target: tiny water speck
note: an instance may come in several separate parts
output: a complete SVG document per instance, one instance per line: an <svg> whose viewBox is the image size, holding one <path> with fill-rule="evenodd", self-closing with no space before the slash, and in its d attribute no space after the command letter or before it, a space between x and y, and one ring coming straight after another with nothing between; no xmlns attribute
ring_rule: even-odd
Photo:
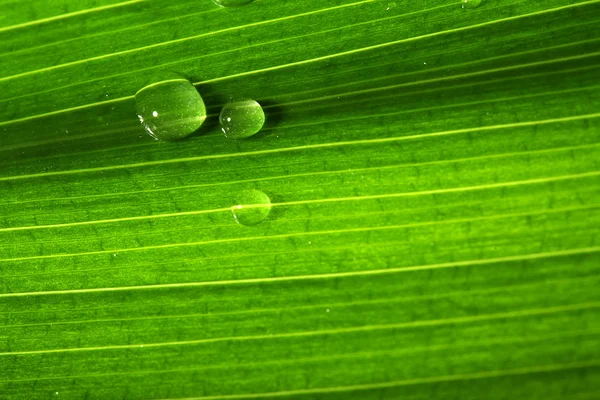
<svg viewBox="0 0 600 400"><path fill-rule="evenodd" d="M252 2L254 0L213 0L216 4L222 7L236 7L245 5Z"/></svg>
<svg viewBox="0 0 600 400"><path fill-rule="evenodd" d="M482 0L462 0L462 8L465 9L469 9L478 7L482 2Z"/></svg>
<svg viewBox="0 0 600 400"><path fill-rule="evenodd" d="M136 108L138 117L145 129L154 139L171 141L183 139L198 130L206 118L206 110L204 102L195 87L188 81L184 79L173 79L154 83L143 88L136 93Z"/></svg>
<svg viewBox="0 0 600 400"><path fill-rule="evenodd" d="M226 104L221 111L219 120L222 130L226 137L236 139L241 139L251 137L261 130L265 122L265 115L261 105L257 102L253 100L245 100Z"/></svg>
<svg viewBox="0 0 600 400"><path fill-rule="evenodd" d="M269 196L260 190L254 189L244 191L238 195L233 206L231 208L234 218L239 224L247 226L254 226L265 220L268 216L271 210L271 202Z"/></svg>

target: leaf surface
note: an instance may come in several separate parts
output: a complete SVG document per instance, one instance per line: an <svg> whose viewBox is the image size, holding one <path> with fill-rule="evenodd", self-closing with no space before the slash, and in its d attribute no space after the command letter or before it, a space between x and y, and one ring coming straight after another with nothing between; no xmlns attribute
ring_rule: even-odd
<svg viewBox="0 0 600 400"><path fill-rule="evenodd" d="M0 0L0 251L0 399L249 399L272 398L325 399L593 399L600 392L600 274L600 0L486 0L470 10L457 0L394 2L386 0L258 0L239 8L220 8L211 1L97 0L33 1ZM192 81L202 95L209 115L200 132L184 142L158 142L146 135L135 116L135 93L146 84L178 74ZM254 99L263 105L268 122L258 135L242 141L225 139L218 127L218 112L232 97ZM236 224L230 208L238 194L251 188L265 192L274 204L267 220L253 227Z"/></svg>

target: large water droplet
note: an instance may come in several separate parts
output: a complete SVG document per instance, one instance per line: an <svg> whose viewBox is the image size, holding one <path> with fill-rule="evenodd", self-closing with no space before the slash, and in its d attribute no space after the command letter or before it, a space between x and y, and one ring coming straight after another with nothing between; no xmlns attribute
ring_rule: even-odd
<svg viewBox="0 0 600 400"><path fill-rule="evenodd" d="M244 5L249 3L253 1L251 0L212 0L218 5L224 7L235 7Z"/></svg>
<svg viewBox="0 0 600 400"><path fill-rule="evenodd" d="M232 208L233 215L235 220L242 225L251 226L255 225L266 219L270 212L271 208L271 202L269 196L259 190L253 189L241 192L236 199L235 204Z"/></svg>
<svg viewBox="0 0 600 400"><path fill-rule="evenodd" d="M241 139L252 136L259 132L265 123L265 114L260 104L253 100L246 100L242 101L232 102L225 105L222 110L219 118L222 131L228 138Z"/></svg>
<svg viewBox="0 0 600 400"><path fill-rule="evenodd" d="M462 8L467 9L475 8L479 6L482 2L482 0L462 0Z"/></svg>
<svg viewBox="0 0 600 400"><path fill-rule="evenodd" d="M157 140L166 140L170 141L182 139L190 135L200 127L206 118L206 110L203 100L194 86L188 81L184 79L174 79L151 84L143 88L136 93L136 106L138 117L148 133Z"/></svg>

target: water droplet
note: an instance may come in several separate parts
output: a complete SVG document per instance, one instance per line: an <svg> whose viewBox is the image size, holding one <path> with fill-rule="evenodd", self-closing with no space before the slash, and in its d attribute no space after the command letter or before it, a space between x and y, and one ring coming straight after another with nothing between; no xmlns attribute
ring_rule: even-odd
<svg viewBox="0 0 600 400"><path fill-rule="evenodd" d="M136 93L136 107L139 120L150 135L157 140L166 140L170 141L182 139L190 135L200 127L206 118L206 110L204 102L195 87L188 81L184 79L172 79L147 85Z"/></svg>
<svg viewBox="0 0 600 400"><path fill-rule="evenodd" d="M470 9L478 7L482 2L482 0L462 0L462 8L465 9Z"/></svg>
<svg viewBox="0 0 600 400"><path fill-rule="evenodd" d="M242 192L236 199L235 204L231 209L235 220L242 225L251 226L255 225L266 219L270 212L271 208L271 202L269 197L263 192L259 190L253 189Z"/></svg>
<svg viewBox="0 0 600 400"><path fill-rule="evenodd" d="M218 5L222 7L235 7L245 5L253 1L251 0L214 0L214 2Z"/></svg>
<svg viewBox="0 0 600 400"><path fill-rule="evenodd" d="M260 131L265 122L265 114L260 104L253 100L245 100L236 102L229 103L224 106L220 114L220 123L222 131L227 137L237 139L247 138L254 135Z"/></svg>
<svg viewBox="0 0 600 400"><path fill-rule="evenodd" d="M330 309L326 309L326 312L329 313L330 311Z"/></svg>

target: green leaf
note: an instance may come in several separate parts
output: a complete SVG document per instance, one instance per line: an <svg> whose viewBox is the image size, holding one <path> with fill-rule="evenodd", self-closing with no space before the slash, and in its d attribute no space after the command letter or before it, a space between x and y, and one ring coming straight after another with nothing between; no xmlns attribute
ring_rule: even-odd
<svg viewBox="0 0 600 400"><path fill-rule="evenodd" d="M484 0L478 8L464 8L460 0L415 1L363 0L258 0L238 8L221 8L209 0L64 0L0 1L0 399L248 399L271 398L326 399L593 399L600 393L600 78L600 0ZM208 118L198 133L183 142L158 142L146 134L135 115L135 93L148 84L176 75L192 81L206 103ZM231 98L253 99L262 104L268 121L260 134L241 141L225 138L218 127L218 113ZM250 189L266 193L273 205L265 221L251 227L237 224L230 209L236 198Z"/></svg>

